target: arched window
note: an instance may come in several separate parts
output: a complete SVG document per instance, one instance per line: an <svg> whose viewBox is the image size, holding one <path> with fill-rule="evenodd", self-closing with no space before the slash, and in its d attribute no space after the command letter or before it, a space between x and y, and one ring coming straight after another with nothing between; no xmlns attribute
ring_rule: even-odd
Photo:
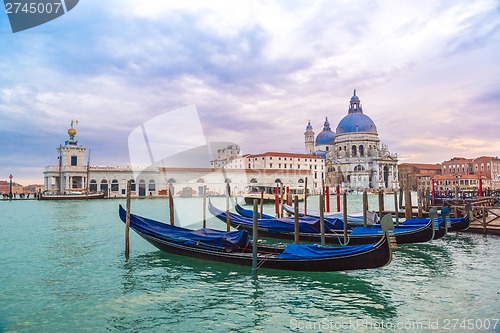
<svg viewBox="0 0 500 333"><path fill-rule="evenodd" d="M363 171L365 170L363 166L362 165L358 165L354 167L354 171Z"/></svg>
<svg viewBox="0 0 500 333"><path fill-rule="evenodd" d="M113 181L112 179L111 186L111 191L115 191L113 192L119 191L119 187L118 180L114 179Z"/></svg>
<svg viewBox="0 0 500 333"><path fill-rule="evenodd" d="M230 184L232 182L231 179L227 178L225 179L225 183Z"/></svg>
<svg viewBox="0 0 500 333"><path fill-rule="evenodd" d="M167 183L172 184L176 183L176 180L172 178L171 178L169 179L168 179Z"/></svg>
<svg viewBox="0 0 500 333"><path fill-rule="evenodd" d="M106 193L108 190L108 181L106 179L102 179L101 181L100 188L101 191Z"/></svg>
<svg viewBox="0 0 500 333"><path fill-rule="evenodd" d="M93 178L90 182L89 187L89 191L92 192L97 192L97 181L94 179Z"/></svg>
<svg viewBox="0 0 500 333"><path fill-rule="evenodd" d="M135 192L136 190L136 184L134 179L129 180L131 181L131 192Z"/></svg>
<svg viewBox="0 0 500 333"><path fill-rule="evenodd" d="M352 156L357 156L357 148L354 144L352 147Z"/></svg>
<svg viewBox="0 0 500 333"><path fill-rule="evenodd" d="M197 183L204 183L204 180L201 178L197 180Z"/></svg>
<svg viewBox="0 0 500 333"><path fill-rule="evenodd" d="M156 191L156 187L155 182L152 178L149 182L148 191Z"/></svg>
<svg viewBox="0 0 500 333"><path fill-rule="evenodd" d="M276 183L282 183L282 182L279 178L274 181Z"/></svg>
<svg viewBox="0 0 500 333"><path fill-rule="evenodd" d="M250 183L258 183L257 179L253 178L250 180Z"/></svg>
<svg viewBox="0 0 500 333"><path fill-rule="evenodd" d="M360 156L364 156L364 147L365 146L361 145L359 147L359 154Z"/></svg>
<svg viewBox="0 0 500 333"><path fill-rule="evenodd" d="M303 179L299 179L298 182L299 183L301 184L305 182L304 181Z"/></svg>

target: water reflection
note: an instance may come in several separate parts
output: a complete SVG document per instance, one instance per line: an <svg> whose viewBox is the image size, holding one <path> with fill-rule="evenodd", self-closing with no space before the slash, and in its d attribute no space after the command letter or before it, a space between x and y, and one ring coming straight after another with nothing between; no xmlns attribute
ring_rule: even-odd
<svg viewBox="0 0 500 333"><path fill-rule="evenodd" d="M397 315L397 309L391 302L390 295L370 282L370 275L362 271L352 274L343 272L321 273L311 273L293 272L265 269L259 270L257 279L252 278L251 267L232 265L167 254L158 251L132 256L128 262L121 263L123 297L128 299L128 305L133 309L140 304L141 312L145 311L154 318L155 325L179 325L186 326L203 324L203 327L216 327L222 330L239 331L244 332L257 327L265 328L280 323L286 326L292 317L298 320L317 320L341 316L351 318L372 318L387 319ZM130 327L131 331L151 328L153 321L141 321L133 317L113 316L109 321L109 325L117 330L124 327Z"/></svg>

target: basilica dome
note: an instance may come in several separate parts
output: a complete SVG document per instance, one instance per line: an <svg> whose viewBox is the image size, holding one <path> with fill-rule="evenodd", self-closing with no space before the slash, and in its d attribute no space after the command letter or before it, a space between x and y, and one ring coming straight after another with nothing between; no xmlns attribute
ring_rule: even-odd
<svg viewBox="0 0 500 333"><path fill-rule="evenodd" d="M356 90L354 90L354 94L351 99L349 108L348 113L339 123L336 130L337 135L341 134L350 133L354 133L358 132L363 133L372 133L377 134L377 129L372 119L364 114L362 108L359 97L356 94Z"/></svg>

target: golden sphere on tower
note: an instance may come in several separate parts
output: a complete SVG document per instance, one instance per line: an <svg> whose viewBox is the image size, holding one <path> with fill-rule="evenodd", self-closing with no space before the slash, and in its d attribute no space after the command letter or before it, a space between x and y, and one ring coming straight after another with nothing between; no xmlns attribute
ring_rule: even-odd
<svg viewBox="0 0 500 333"><path fill-rule="evenodd" d="M74 128L70 128L68 131L68 135L72 136L76 135L76 130Z"/></svg>

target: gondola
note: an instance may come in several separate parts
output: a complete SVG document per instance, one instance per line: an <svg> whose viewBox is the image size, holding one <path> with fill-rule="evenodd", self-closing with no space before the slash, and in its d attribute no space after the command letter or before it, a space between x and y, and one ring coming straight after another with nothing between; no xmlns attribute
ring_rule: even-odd
<svg viewBox="0 0 500 333"><path fill-rule="evenodd" d="M348 212L348 225L355 226L359 226L364 225L363 218L363 212ZM378 223L379 219L378 214L372 211L367 211L367 225L372 225ZM298 208L299 216L307 216L312 217L319 218L320 212L308 209L306 215L304 211L305 210ZM324 218L337 218L343 221L343 213L333 212L324 212ZM294 214L294 207L284 203L283 208L285 211L293 216Z"/></svg>
<svg viewBox="0 0 500 333"><path fill-rule="evenodd" d="M208 260L248 266L252 266L252 245L249 241L248 231L244 230L229 232L210 229L191 230L170 225L136 215L130 213L130 227L142 237L156 247L164 252ZM387 231L378 242L364 245L339 247L322 247L317 245L303 244L290 244L285 247L258 245L258 267L286 270L320 272L375 268L382 267L390 263L392 256ZM126 212L120 204L119 215L122 221L126 221Z"/></svg>
<svg viewBox="0 0 500 333"><path fill-rule="evenodd" d="M444 236L444 232L443 223L440 224L440 229L434 230L434 224L430 221L426 225L396 226L392 232L396 238L397 244L401 244L427 242ZM259 236L283 239L294 239L294 228L293 219L288 218L280 219L275 218L271 219L259 219ZM348 231L348 244L353 245L375 243L383 237L383 232L380 225L375 225L370 227L356 227ZM305 220L301 218L299 221L299 236L300 240L317 242L320 241L320 230L319 219L313 220L309 219ZM325 241L330 244L343 244L343 227L329 227L325 220ZM253 223L252 219L229 212L229 223L235 228L240 229L251 230ZM226 222L226 212L220 210L215 207L209 202L209 211L221 221ZM337 220L337 226L342 225L342 221Z"/></svg>
<svg viewBox="0 0 500 333"><path fill-rule="evenodd" d="M456 218L448 218L449 212L449 208L445 206L441 211L441 215L446 216L446 221L447 225L445 227L447 232L465 231L469 228L471 220L471 216L472 208L471 204L467 204L465 207L466 214L464 216ZM429 220L429 218L411 218L406 220L401 224L406 225L419 225L426 224ZM441 218L436 219L440 223L445 219Z"/></svg>

